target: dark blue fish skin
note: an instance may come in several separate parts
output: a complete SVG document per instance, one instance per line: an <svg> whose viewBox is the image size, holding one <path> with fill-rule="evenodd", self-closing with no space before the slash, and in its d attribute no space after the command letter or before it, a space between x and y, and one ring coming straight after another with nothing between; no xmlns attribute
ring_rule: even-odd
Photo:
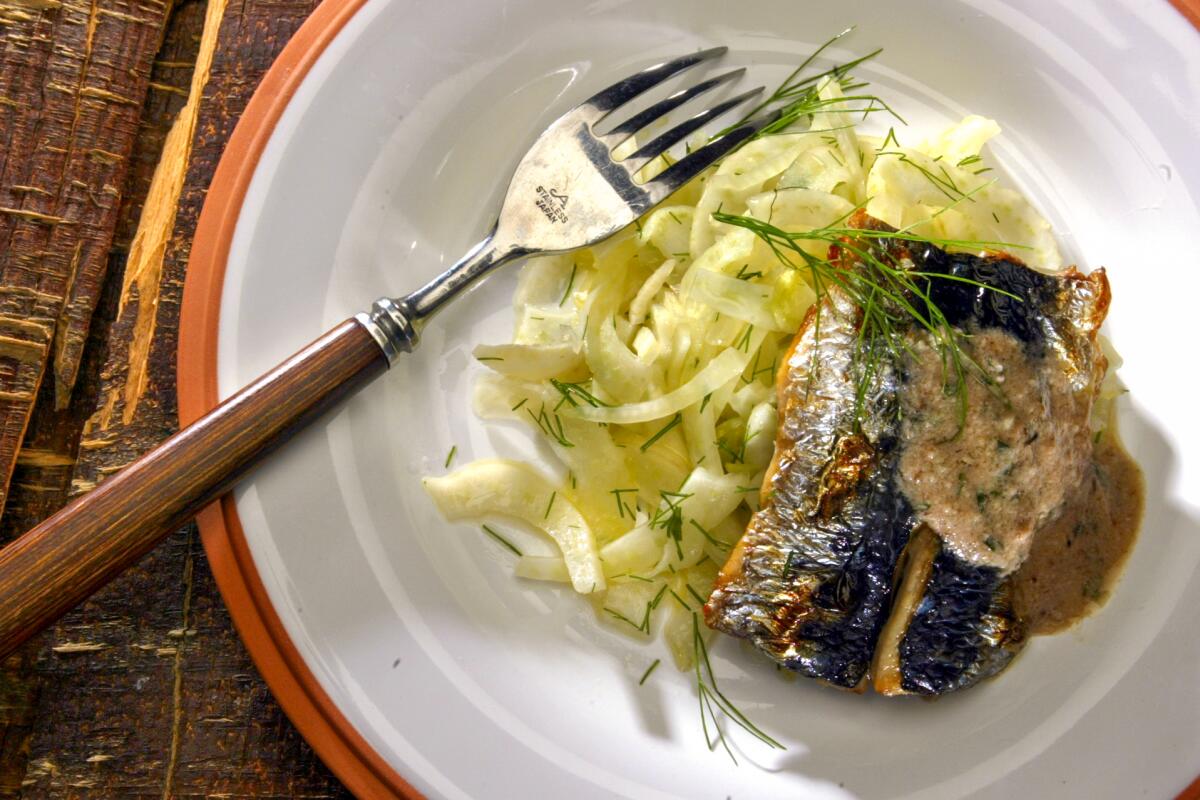
<svg viewBox="0 0 1200 800"><path fill-rule="evenodd" d="M846 544L836 555L843 559L839 571L825 576L816 603L830 613L806 620L796 627L789 641L805 643L795 649L796 655L780 661L788 668L844 688L858 688L869 668L879 633L891 609L892 579L898 559L915 524L911 508L901 493L890 486L891 472L884 463L877 472L883 482L867 491L862 513L864 535L856 536L847 531L842 541ZM895 460L895 454L889 454L884 460ZM797 569L803 571L806 565L801 561Z"/></svg>
<svg viewBox="0 0 1200 800"><path fill-rule="evenodd" d="M1001 577L996 569L971 565L944 549L935 558L925 591L899 646L901 687L904 693L939 695L967 687L1004 669L1020 650L1025 641L1023 627L1014 614L1011 603L1011 581Z"/></svg>
<svg viewBox="0 0 1200 800"><path fill-rule="evenodd" d="M1005 290L1001 293L960 281L939 279L930 280L928 285L932 302L943 312L950 324L960 328L981 329L997 328L1011 334L1037 354L1042 351L1055 323L1044 311L1053 304L1061 288L1061 279L1032 270L1017 261L1004 257L981 258L970 254L950 253L934 247L926 247L911 256L916 270L964 279Z"/></svg>

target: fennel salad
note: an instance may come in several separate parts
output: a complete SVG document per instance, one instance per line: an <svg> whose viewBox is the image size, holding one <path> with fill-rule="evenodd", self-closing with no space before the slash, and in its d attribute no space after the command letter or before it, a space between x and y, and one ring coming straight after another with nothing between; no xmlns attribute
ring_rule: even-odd
<svg viewBox="0 0 1200 800"><path fill-rule="evenodd" d="M970 252L1009 251L1035 269L1054 273L1064 265L1049 225L1027 199L995 177L985 145L1001 132L997 122L974 114L943 130L916 131L851 72L880 51L822 71L813 63L837 37L816 50L760 107L782 107L782 118L625 230L593 248L526 262L513 301L515 323L511 342L479 344L474 355L483 368L474 388L473 409L485 421L516 421L547 443L560 465L556 478L525 462L482 459L453 469L454 450L444 459L448 474L424 479L424 488L447 520L477 523L481 546L503 547L512 557L517 579L561 583L594 608L598 623L645 642L661 638L664 654L679 670L694 670L703 714L716 723L715 708L769 744L774 744L719 693L706 659L710 632L700 615L718 573L759 505L763 479L773 456L779 417L774 380L793 339L826 290L837 246L852 215L861 209L912 240ZM644 168L645 179L670 165L666 156ZM660 663L657 658L642 677L644 683ZM521 544L539 539L538 551Z"/></svg>

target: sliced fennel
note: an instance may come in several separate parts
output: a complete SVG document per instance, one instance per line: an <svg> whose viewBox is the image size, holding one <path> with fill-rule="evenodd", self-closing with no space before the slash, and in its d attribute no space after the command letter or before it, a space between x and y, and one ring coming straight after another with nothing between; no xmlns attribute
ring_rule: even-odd
<svg viewBox="0 0 1200 800"><path fill-rule="evenodd" d="M526 380L539 381L575 373L584 363L579 347L568 344L508 344L504 345L478 345L473 352L475 358L501 374Z"/></svg>
<svg viewBox="0 0 1200 800"><path fill-rule="evenodd" d="M594 537L587 522L569 500L557 497L557 490L552 483L525 464L497 459L476 461L444 477L426 478L422 484L448 520L485 518L492 515L515 518L543 531L558 545L575 590L583 594L603 590L606 586Z"/></svg>
<svg viewBox="0 0 1200 800"><path fill-rule="evenodd" d="M704 396L710 394L734 379L743 372L750 358L747 347L747 352L731 349L724 350L720 353L693 377L681 386L656 398L636 403L617 405L578 406L573 412L591 422L629 424L662 419L687 407L701 402Z"/></svg>

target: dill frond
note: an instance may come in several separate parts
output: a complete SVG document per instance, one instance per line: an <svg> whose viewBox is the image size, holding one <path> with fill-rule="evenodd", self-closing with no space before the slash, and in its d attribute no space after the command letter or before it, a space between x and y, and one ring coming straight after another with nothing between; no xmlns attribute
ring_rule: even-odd
<svg viewBox="0 0 1200 800"><path fill-rule="evenodd" d="M911 349L903 335L914 325L928 333L943 360L948 385L959 398L960 429L967 414L967 378L972 375L990 387L994 382L965 349L963 333L951 325L932 297L930 283L934 280L958 281L1019 300L1010 292L967 278L907 269L888 256L880 245L895 241L949 248L1011 248L1015 245L999 242L960 241L915 234L910 226L894 232L850 228L840 220L828 226L800 232L787 231L752 217L715 213L715 220L750 230L771 248L776 257L790 268L806 271L817 298L817 326L822 302L831 288L837 288L859 311L861 318L852 356L856 374L855 424L858 428L867 412L866 401L883 365ZM827 260L815 257L800 247L802 242L823 242L851 255L860 267L849 271ZM957 201L970 200L965 192Z"/></svg>

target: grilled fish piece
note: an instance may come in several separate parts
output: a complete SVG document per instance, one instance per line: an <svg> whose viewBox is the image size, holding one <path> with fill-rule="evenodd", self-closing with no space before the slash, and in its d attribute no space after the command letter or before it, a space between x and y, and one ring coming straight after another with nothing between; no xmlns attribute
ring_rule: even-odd
<svg viewBox="0 0 1200 800"><path fill-rule="evenodd" d="M777 386L780 421L774 458L764 481L762 504L719 575L704 614L712 628L749 639L784 667L842 688L862 689L878 636L890 610L894 567L917 520L910 505L897 487L899 424L897 399L902 377L895 364L881 364L869 397L862 431L856 431L856 384L851 360L858 331L858 311L842 293L829 292L819 318L811 311L779 372Z"/></svg>
<svg viewBox="0 0 1200 800"><path fill-rule="evenodd" d="M946 278L927 281L932 301L965 339L987 381L967 380L975 414L945 433L947 399L941 364L916 325L903 333L911 347L891 350L876 366L864 393L853 361L860 313L838 288L827 292L818 315L811 311L780 370L777 387L781 420L774 459L764 480L762 504L719 576L704 613L710 627L750 640L781 665L835 686L861 691L873 666L875 689L885 693L939 694L969 686L1007 666L1026 638L1012 610L1010 580L1036 530L1061 504L1066 490L1028 486L1036 462L1058 457L1066 485L1091 456L1087 417L1105 365L1093 338L1108 308L1108 287L1103 271L1046 276L1007 256L979 257L893 239L865 243L888 262ZM938 490L956 458L971 465L958 475L957 494ZM888 228L860 212L850 224L881 231ZM936 392L931 390L929 361L937 362ZM844 269L862 268L843 252ZM978 453L985 444L1003 456ZM1002 471L1010 482L991 486Z"/></svg>

